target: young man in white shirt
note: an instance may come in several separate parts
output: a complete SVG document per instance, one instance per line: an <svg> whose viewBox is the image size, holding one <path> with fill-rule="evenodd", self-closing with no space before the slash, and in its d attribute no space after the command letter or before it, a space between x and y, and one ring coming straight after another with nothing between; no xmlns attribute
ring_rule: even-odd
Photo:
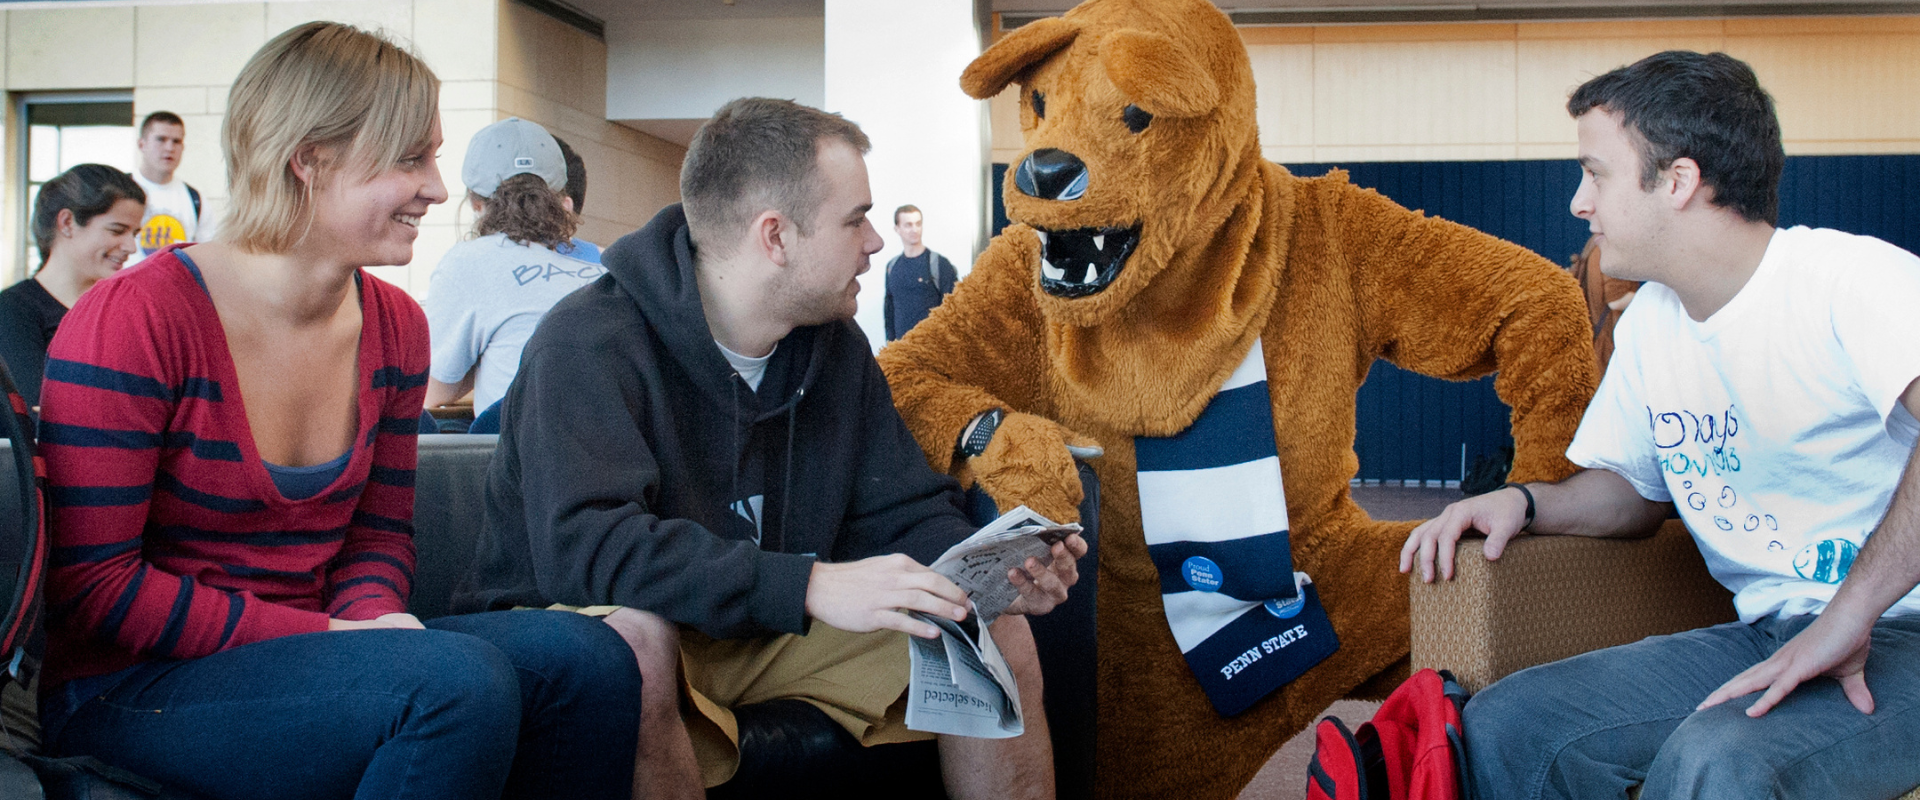
<svg viewBox="0 0 1920 800"><path fill-rule="evenodd" d="M1469 761L1481 797L1617 798L1638 782L1644 798L1893 797L1920 783L1920 504L1920 470L1912 464L1920 401L1920 258L1881 241L1829 230L1775 229L1783 154L1774 106L1748 66L1726 55L1673 51L1604 74L1575 90L1567 109L1577 119L1582 177L1571 211L1589 222L1612 276L1647 281L1617 326L1615 357L1567 455L1585 469L1561 483L1516 485L1455 504L1410 534L1401 569L1450 579L1457 539L1468 528L1486 533L1489 560L1522 532L1614 537L1646 535L1677 509L1718 580L1734 592L1740 621L1602 650L1516 673L1477 695L1465 710Z"/></svg>
<svg viewBox="0 0 1920 800"><path fill-rule="evenodd" d="M205 212L203 199L198 190L174 176L183 154L185 129L183 119L172 112L163 110L151 113L142 122L138 143L139 165L132 176L147 194L147 205L138 239L140 250L128 261L129 265L171 244L205 241L212 237L214 227Z"/></svg>

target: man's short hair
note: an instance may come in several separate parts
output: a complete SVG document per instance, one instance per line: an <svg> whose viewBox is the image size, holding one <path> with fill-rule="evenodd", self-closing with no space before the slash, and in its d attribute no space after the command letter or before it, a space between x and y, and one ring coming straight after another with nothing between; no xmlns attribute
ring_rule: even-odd
<svg viewBox="0 0 1920 800"><path fill-rule="evenodd" d="M582 157L568 145L566 141L556 135L552 137L560 149L566 167L567 177L565 193L573 202L573 210L576 215L583 215L587 181L586 169Z"/></svg>
<svg viewBox="0 0 1920 800"><path fill-rule="evenodd" d="M1702 183L1713 190L1711 203L1736 212L1750 222L1778 223L1778 188L1785 159L1774 103L1749 65L1724 53L1704 54L1679 50L1659 53L1589 80L1573 91L1566 108L1575 119L1595 108L1621 114L1623 127L1630 133L1641 161L1641 186L1649 191L1658 184L1658 175L1680 157L1690 158L1699 165Z"/></svg>
<svg viewBox="0 0 1920 800"><path fill-rule="evenodd" d="M865 155L871 143L856 124L842 117L787 100L764 98L740 98L729 102L699 128L688 148L681 174L682 203L695 246L717 253L727 252L748 223L761 212L773 208L790 218L802 234L807 234L811 208L824 191L818 172L818 149L822 139L839 139Z"/></svg>
<svg viewBox="0 0 1920 800"><path fill-rule="evenodd" d="M159 110L151 113L144 118L139 129L139 138L144 139L151 127L156 124L170 124L184 128L184 120L172 111Z"/></svg>
<svg viewBox="0 0 1920 800"><path fill-rule="evenodd" d="M922 214L921 210L916 206L911 204L906 204L898 207L894 212L893 217L893 221L896 226L900 223L900 216L905 213L911 213Z"/></svg>

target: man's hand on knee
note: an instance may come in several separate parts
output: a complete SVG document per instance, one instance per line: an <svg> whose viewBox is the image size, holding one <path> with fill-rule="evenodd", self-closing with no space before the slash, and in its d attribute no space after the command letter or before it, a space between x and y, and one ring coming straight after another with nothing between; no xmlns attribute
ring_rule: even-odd
<svg viewBox="0 0 1920 800"><path fill-rule="evenodd" d="M1849 701L1863 714L1872 714L1874 702L1864 679L1864 669L1870 650L1872 618L1864 626L1836 615L1823 614L1767 659L1744 671L1714 691L1697 708L1703 709L1764 689L1765 693L1745 710L1749 717L1760 717L1776 706L1803 682L1819 676L1831 677L1837 680Z"/></svg>
<svg viewBox="0 0 1920 800"><path fill-rule="evenodd" d="M930 639L939 636L937 627L906 615L909 610L960 620L968 614L968 598L957 585L903 554L893 554L847 563L815 563L805 597L805 609L812 618L843 630L859 633L890 629Z"/></svg>

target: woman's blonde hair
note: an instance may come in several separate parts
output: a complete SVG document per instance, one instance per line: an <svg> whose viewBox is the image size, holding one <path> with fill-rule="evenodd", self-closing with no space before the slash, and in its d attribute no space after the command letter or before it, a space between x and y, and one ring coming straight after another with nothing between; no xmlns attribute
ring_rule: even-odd
<svg viewBox="0 0 1920 800"><path fill-rule="evenodd" d="M311 224L312 186L337 169L352 177L372 177L429 142L437 113L438 79L421 60L382 37L341 23L311 22L291 29L274 38L253 55L233 84L221 136L231 192L230 209L218 237L251 252L286 252L302 241ZM303 147L318 146L320 162L312 165L311 182L301 182L290 164Z"/></svg>

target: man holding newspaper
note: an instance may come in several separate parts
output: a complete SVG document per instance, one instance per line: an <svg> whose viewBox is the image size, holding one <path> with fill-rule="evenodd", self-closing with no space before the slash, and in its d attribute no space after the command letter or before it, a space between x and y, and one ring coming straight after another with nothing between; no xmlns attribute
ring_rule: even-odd
<svg viewBox="0 0 1920 800"><path fill-rule="evenodd" d="M1044 614L1066 598L1087 545L1070 528L1012 523L974 538L953 480L932 471L899 417L868 344L852 320L859 276L882 243L866 216L872 205L865 167L866 135L845 119L786 101L746 98L726 105L696 133L682 168L682 200L604 252L608 275L556 304L533 336L504 404L503 434L489 473L487 521L472 579L456 602L465 609L568 605L603 617L633 646L644 680L635 796L690 799L731 777L739 762L735 707L784 698L811 702L865 745L930 738L906 725L910 663L936 678L928 659L909 656L909 634L941 645L948 687L985 693L1002 686L1017 737L940 737L946 791L953 797L1053 797L1052 754L1040 700L1040 670L1025 614ZM929 566L950 550L974 589L1012 587L1011 597L968 591ZM1010 736L998 713L990 726L958 728L933 721L922 729Z"/></svg>

